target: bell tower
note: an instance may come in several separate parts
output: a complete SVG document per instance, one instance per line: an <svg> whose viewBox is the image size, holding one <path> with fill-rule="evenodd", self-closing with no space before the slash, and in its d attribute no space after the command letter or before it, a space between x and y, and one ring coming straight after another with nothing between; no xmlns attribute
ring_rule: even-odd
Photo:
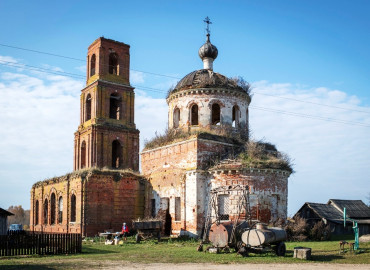
<svg viewBox="0 0 370 270"><path fill-rule="evenodd" d="M94 167L101 168L105 167L117 169L121 169L130 168L136 172L139 168L139 130L137 130L134 120L134 89L130 84L129 79L130 57L129 51L130 47L129 45L102 37L100 37L91 44L88 49L87 60L87 74L86 87L81 90L80 103L80 125L74 135L74 170Z"/></svg>

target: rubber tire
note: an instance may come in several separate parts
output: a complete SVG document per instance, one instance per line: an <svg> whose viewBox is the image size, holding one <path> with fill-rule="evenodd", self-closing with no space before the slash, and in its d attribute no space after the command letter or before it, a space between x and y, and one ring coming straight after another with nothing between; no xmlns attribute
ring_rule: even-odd
<svg viewBox="0 0 370 270"><path fill-rule="evenodd" d="M285 256L286 250L286 246L284 242L280 242L276 247L276 255L279 256Z"/></svg>

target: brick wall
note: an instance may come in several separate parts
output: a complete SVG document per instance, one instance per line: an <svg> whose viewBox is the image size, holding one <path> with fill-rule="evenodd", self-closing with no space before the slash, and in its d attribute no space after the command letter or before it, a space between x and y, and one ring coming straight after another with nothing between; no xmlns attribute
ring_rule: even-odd
<svg viewBox="0 0 370 270"><path fill-rule="evenodd" d="M151 193L151 189L147 181L141 177L131 173L113 172L95 170L91 170L80 174L76 173L48 180L35 184L31 191L31 209L30 222L31 230L49 232L72 232L83 233L83 235L92 236L107 229L112 229L119 232L124 221L130 225L132 220L144 216L144 209L147 208L147 199ZM61 225L57 221L58 214L56 214L56 223L51 225L51 214L50 199L52 193L56 194L56 198L63 197L63 219ZM71 223L71 197L73 193L76 197L76 221ZM43 219L44 211L43 207L45 200L48 202L48 215L46 225ZM39 224L36 224L36 201L39 201Z"/></svg>

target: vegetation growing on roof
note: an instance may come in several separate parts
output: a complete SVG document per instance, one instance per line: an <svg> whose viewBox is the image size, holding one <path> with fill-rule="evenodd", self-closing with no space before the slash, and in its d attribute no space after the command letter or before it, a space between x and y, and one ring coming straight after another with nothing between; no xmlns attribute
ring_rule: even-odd
<svg viewBox="0 0 370 270"><path fill-rule="evenodd" d="M292 160L287 154L277 151L275 145L265 142L257 141L253 141L249 140L245 145L245 150L241 153L240 153L239 157L244 165L249 167L258 168L266 168L275 169L286 170L292 173L294 173Z"/></svg>
<svg viewBox="0 0 370 270"><path fill-rule="evenodd" d="M93 173L98 174L114 174L120 176L118 175L132 174L132 175L140 177L141 175L137 172L135 172L131 169L114 169L106 167L102 168L93 167L91 168L86 168L71 172L66 174L62 176L54 177L40 181L36 182L32 187L36 187L40 186L45 183L47 184L50 183L56 183L67 180L71 178L77 177L81 177L83 179L87 177L88 175Z"/></svg>
<svg viewBox="0 0 370 270"><path fill-rule="evenodd" d="M181 129L170 129L166 128L163 134L156 132L154 137L152 139L144 141L144 150L148 150L156 148L181 141L188 140L188 139L197 137L198 138L208 139L230 143L239 144L243 144L245 141L240 133L231 132L229 128L225 127L219 127L213 130L203 129L192 130L188 131Z"/></svg>
<svg viewBox="0 0 370 270"><path fill-rule="evenodd" d="M251 91L251 85L240 76L232 77L229 78L225 76L218 73L212 72L208 70L198 70L188 74L181 80L180 80L176 86L171 86L168 90L166 96L166 100L173 93L183 90L201 88L224 88L231 89L244 92L250 97Z"/></svg>

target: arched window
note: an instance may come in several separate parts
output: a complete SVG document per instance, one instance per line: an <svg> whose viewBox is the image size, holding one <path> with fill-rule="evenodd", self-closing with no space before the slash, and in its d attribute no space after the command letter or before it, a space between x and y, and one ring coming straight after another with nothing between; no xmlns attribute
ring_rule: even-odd
<svg viewBox="0 0 370 270"><path fill-rule="evenodd" d="M239 121L240 115L239 108L236 104L234 107L233 105L232 114L232 127L239 127Z"/></svg>
<svg viewBox="0 0 370 270"><path fill-rule="evenodd" d="M110 108L109 117L112 119L120 120L121 116L120 117L121 105L121 99L118 94L113 93L110 97Z"/></svg>
<svg viewBox="0 0 370 270"><path fill-rule="evenodd" d="M190 118L191 122L190 120L191 125L197 125L199 124L198 119L198 105L194 104L191 108L191 120Z"/></svg>
<svg viewBox="0 0 370 270"><path fill-rule="evenodd" d="M48 224L48 201L46 198L44 202L43 220L43 224L46 224L44 225Z"/></svg>
<svg viewBox="0 0 370 270"><path fill-rule="evenodd" d="M76 222L76 197L73 193L71 197L71 215L70 222Z"/></svg>
<svg viewBox="0 0 370 270"><path fill-rule="evenodd" d="M56 216L56 198L54 193L52 193L51 198L50 206L51 214L51 224L55 224L56 218L55 220Z"/></svg>
<svg viewBox="0 0 370 270"><path fill-rule="evenodd" d="M84 140L81 145L81 168L87 167L86 166L86 143Z"/></svg>
<svg viewBox="0 0 370 270"><path fill-rule="evenodd" d="M63 198L64 197L60 196L58 202L58 223L61 224L62 224L63 218Z"/></svg>
<svg viewBox="0 0 370 270"><path fill-rule="evenodd" d="M95 74L96 58L96 57L94 53L91 58L90 67L90 76L96 75Z"/></svg>
<svg viewBox="0 0 370 270"><path fill-rule="evenodd" d="M112 167L115 168L119 168L121 167L123 162L122 149L121 143L118 140L114 140L112 143Z"/></svg>
<svg viewBox="0 0 370 270"><path fill-rule="evenodd" d="M177 108L174 110L173 119L173 126L174 128L178 128L179 126L180 116L180 112L179 108Z"/></svg>
<svg viewBox="0 0 370 270"><path fill-rule="evenodd" d="M118 67L118 57L116 53L112 52L111 54L110 52L109 59L109 72L110 74L114 74L117 75Z"/></svg>
<svg viewBox="0 0 370 270"><path fill-rule="evenodd" d="M216 103L215 102L212 106L212 125L220 125L220 105Z"/></svg>
<svg viewBox="0 0 370 270"><path fill-rule="evenodd" d="M37 200L35 204L35 225L39 224L39 201Z"/></svg>
<svg viewBox="0 0 370 270"><path fill-rule="evenodd" d="M91 119L91 96L89 93L86 98L85 107L85 121L87 121Z"/></svg>

